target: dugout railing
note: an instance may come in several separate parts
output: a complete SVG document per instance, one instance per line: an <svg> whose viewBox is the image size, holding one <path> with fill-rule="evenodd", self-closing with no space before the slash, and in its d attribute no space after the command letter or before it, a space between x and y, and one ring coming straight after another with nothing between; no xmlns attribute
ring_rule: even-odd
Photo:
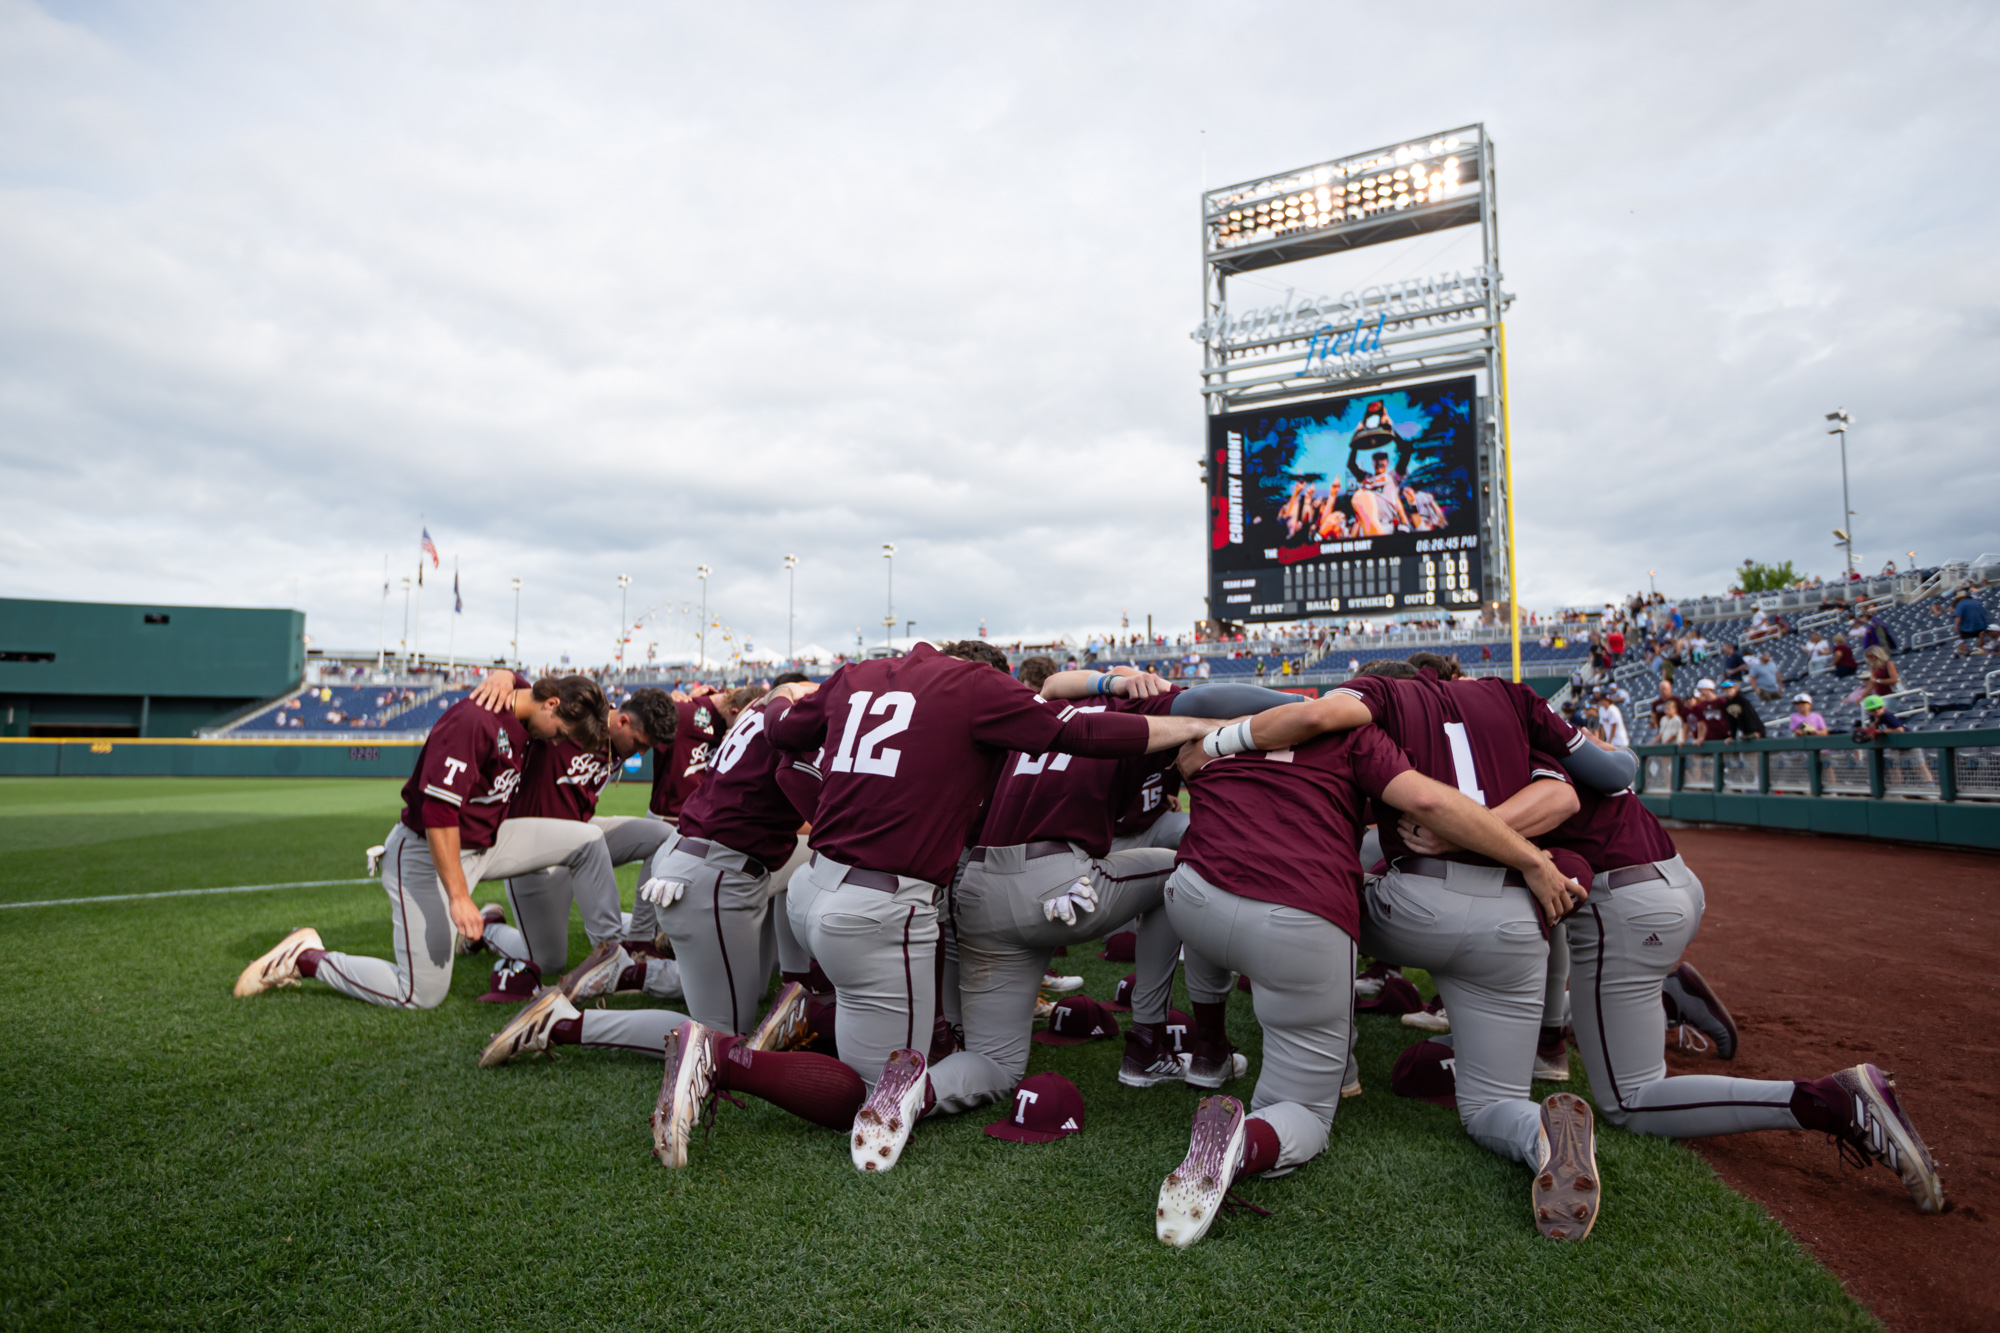
<svg viewBox="0 0 2000 1333"><path fill-rule="evenodd" d="M2000 728L1949 732L1903 733L1861 742L1846 734L1819 737L1785 737L1679 746L1643 745L1634 747L1642 762L1635 789L1654 814L1685 820L1852 835L2000 850Z"/></svg>

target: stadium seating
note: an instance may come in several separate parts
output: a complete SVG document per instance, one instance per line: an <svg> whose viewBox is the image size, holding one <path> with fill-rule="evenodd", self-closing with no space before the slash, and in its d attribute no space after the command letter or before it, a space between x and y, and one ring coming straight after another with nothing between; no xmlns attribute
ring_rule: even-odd
<svg viewBox="0 0 2000 1333"><path fill-rule="evenodd" d="M284 701L266 707L232 725L223 734L285 734L308 738L315 735L343 735L361 731L400 733L428 731L447 706L468 694L466 690L453 690L411 707L430 692L428 688L378 685L311 686Z"/></svg>

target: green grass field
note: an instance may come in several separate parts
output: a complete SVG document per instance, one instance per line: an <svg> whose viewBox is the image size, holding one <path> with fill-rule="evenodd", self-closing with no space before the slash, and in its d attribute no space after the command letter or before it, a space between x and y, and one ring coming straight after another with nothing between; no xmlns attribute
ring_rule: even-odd
<svg viewBox="0 0 2000 1333"><path fill-rule="evenodd" d="M1054 1145L1014 1145L980 1133L997 1111L925 1123L893 1174L863 1178L850 1167L842 1139L757 1102L722 1108L690 1169L670 1174L652 1162L646 1121L661 1077L658 1063L592 1052L482 1072L474 1057L508 1011L479 1004L485 960L460 967L446 1005L426 1013L385 1012L311 984L242 1002L229 993L238 970L294 924L315 924L333 949L385 953L389 923L379 885L359 884L56 907L0 908L0 1072L8 1105L1 1151L0 1318L8 1328L939 1329L1651 1329L1868 1328L1875 1322L1769 1218L1678 1145L1601 1131L1606 1207L1590 1240L1570 1247L1541 1241L1529 1221L1527 1172L1470 1144L1449 1111L1389 1094L1388 1068L1415 1034L1388 1019L1363 1019L1364 1096L1344 1107L1327 1153L1286 1181L1248 1181L1240 1192L1275 1215L1226 1217L1196 1248L1176 1253L1153 1241L1151 1209L1161 1176L1180 1160L1195 1094L1184 1089L1125 1090L1115 1082L1118 1043L1035 1049L1031 1070L1057 1069L1080 1085L1089 1108L1086 1132ZM354 877L394 819L396 785L369 781L0 780L0 903ZM1124 969L1075 950L1068 962L1104 997ZM1232 1035L1256 1063L1260 1046L1247 995L1236 999ZM642 792L610 791L606 813L638 813Z"/></svg>

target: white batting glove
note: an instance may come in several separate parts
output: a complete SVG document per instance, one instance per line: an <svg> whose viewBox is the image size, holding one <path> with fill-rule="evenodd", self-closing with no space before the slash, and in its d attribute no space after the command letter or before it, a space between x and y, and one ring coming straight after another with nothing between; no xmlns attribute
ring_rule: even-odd
<svg viewBox="0 0 2000 1333"><path fill-rule="evenodd" d="M688 886L688 881L680 879L649 878L638 887L637 895L640 900L658 906L667 906L679 901L684 895Z"/></svg>
<svg viewBox="0 0 2000 1333"><path fill-rule="evenodd" d="M1097 902L1094 890L1087 880L1080 879L1067 890L1045 903L1045 917L1052 922L1060 920L1065 925L1075 925L1079 910L1086 913L1095 909Z"/></svg>

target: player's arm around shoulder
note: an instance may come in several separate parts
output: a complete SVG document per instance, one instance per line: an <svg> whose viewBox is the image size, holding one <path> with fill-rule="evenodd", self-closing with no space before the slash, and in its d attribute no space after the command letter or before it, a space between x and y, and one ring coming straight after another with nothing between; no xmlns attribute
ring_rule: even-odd
<svg viewBox="0 0 2000 1333"><path fill-rule="evenodd" d="M1369 705L1355 694L1337 690L1321 698L1292 706L1271 708L1245 720L1224 725L1209 736L1203 744L1211 756L1218 756L1250 750L1293 749L1321 735L1370 725L1375 719Z"/></svg>

